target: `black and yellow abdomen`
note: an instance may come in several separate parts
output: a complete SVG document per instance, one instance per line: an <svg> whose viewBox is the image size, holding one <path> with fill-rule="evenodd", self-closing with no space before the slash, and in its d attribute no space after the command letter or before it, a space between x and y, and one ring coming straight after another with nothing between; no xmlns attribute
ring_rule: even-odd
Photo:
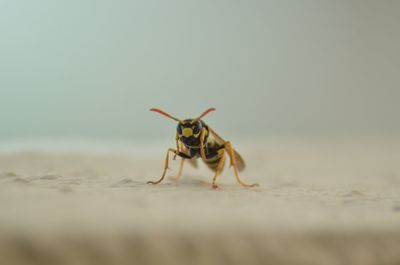
<svg viewBox="0 0 400 265"><path fill-rule="evenodd" d="M204 163L212 170L216 171L217 168L222 159L226 159L223 157L225 156L224 151L224 146L218 143L213 139L208 138L207 140L206 149L206 159L203 159ZM222 169L223 167L224 163L223 165L222 163ZM225 162L224 160L223 163Z"/></svg>

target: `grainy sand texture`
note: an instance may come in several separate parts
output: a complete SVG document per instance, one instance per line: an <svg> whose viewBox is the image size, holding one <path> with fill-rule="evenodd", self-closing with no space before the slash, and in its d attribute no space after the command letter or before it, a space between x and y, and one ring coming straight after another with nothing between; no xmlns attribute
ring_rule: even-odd
<svg viewBox="0 0 400 265"><path fill-rule="evenodd" d="M210 185L212 174L203 164L197 170L186 164L182 179L178 184L167 178L162 184L154 186L145 184L147 180L158 178L161 173L165 152L164 146L153 147L151 152L142 153L135 145L124 150L105 148L101 152L86 150L5 150L0 154L0 264L206 264L262 264L393 265L400 264L400 137L354 137L307 139L273 139L250 145L240 143L236 145L247 162L247 169L241 174L244 181L260 183L260 188L244 189L235 182L232 170L226 169L218 181L221 189L211 190ZM169 176L176 174L179 162L172 161Z"/></svg>

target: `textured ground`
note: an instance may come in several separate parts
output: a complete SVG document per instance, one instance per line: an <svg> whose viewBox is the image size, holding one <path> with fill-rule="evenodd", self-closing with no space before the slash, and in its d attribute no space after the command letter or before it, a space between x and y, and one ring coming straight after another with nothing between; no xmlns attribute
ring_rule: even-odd
<svg viewBox="0 0 400 265"><path fill-rule="evenodd" d="M210 190L211 171L202 166L197 171L187 165L182 181L176 184L169 179L157 186L146 185L144 181L159 178L167 145L154 148L144 155L134 146L125 149L133 152L124 152L113 148L96 151L3 151L0 157L0 264L134 264L194 264L305 264L400 264L400 138L390 137L339 138L318 139L284 139L265 141L259 146L242 144L236 145L248 163L246 171L242 173L243 180L261 183L257 189L244 189L237 185L230 170L226 170L219 180L220 190ZM170 175L176 173L178 162L172 162Z"/></svg>

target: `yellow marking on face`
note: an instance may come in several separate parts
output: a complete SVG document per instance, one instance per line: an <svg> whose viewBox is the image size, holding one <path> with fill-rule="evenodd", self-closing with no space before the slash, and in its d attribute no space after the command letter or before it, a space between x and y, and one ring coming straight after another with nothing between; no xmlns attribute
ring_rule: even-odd
<svg viewBox="0 0 400 265"><path fill-rule="evenodd" d="M192 128L184 128L182 131L182 135L185 137L189 137L193 135L193 131Z"/></svg>

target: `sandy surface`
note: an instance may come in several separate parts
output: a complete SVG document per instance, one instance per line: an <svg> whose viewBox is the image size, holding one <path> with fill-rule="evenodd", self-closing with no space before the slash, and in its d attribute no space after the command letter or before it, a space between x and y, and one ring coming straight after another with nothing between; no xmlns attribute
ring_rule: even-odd
<svg viewBox="0 0 400 265"><path fill-rule="evenodd" d="M154 148L143 155L134 145L129 152L110 148L103 152L85 151L3 151L0 155L0 264L135 264L191 264L264 264L268 261L274 264L400 264L400 137L366 137L362 139L350 138L320 139L284 139L265 141L258 145L237 144L247 163L247 169L242 174L243 180L260 183L260 188L244 189L236 184L231 170L225 170L219 180L220 190L210 190L211 173L204 165L196 170L187 165L181 181L176 183L168 179L158 186L145 185L146 180L159 178L167 145ZM176 173L178 162L172 162L169 176Z"/></svg>

